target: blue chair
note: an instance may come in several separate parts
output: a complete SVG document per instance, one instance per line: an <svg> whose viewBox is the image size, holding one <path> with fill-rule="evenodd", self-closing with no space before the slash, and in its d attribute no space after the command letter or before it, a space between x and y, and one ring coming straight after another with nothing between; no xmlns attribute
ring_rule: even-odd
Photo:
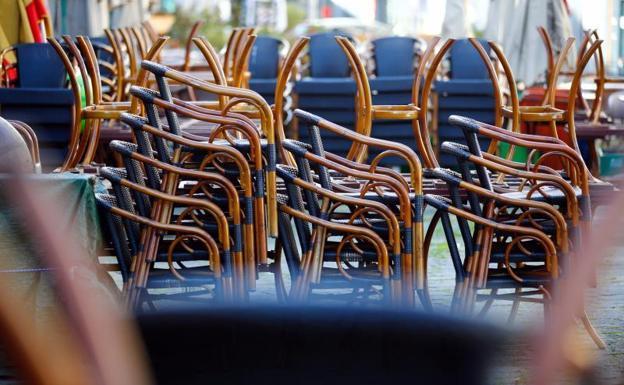
<svg viewBox="0 0 624 385"><path fill-rule="evenodd" d="M71 90L65 87L67 74L61 61L51 45L46 43L33 43L14 46L17 59L18 79L15 88L0 88L0 113L4 119L21 120L33 128L39 141L42 161L44 171L48 171L62 164L66 154L72 120L72 111L74 103L74 98Z"/></svg>
<svg viewBox="0 0 624 385"><path fill-rule="evenodd" d="M416 47L418 40L414 38L408 37L391 36L377 39L372 42L372 52L375 65L375 69L374 74L378 77L387 77L412 76L414 72L415 62Z"/></svg>
<svg viewBox="0 0 624 385"><path fill-rule="evenodd" d="M434 82L434 86L438 96L438 144L448 141L465 143L465 140L459 131L448 123L449 116L455 114L469 117L490 124L494 124L494 90L485 65L477 52L467 38L455 41L449 52L450 70L448 80ZM438 159L442 167L455 167L455 161L448 154L442 153ZM482 148L487 148L490 140L480 136L479 140ZM489 52L489 47L486 40L479 39L479 43Z"/></svg>
<svg viewBox="0 0 624 385"><path fill-rule="evenodd" d="M441 81L436 83L436 89L438 93L442 93L447 92L453 94L476 95L493 95L493 88L486 67L475 49L467 39L456 40L449 52L450 70L450 79L447 81ZM479 38L479 42L489 53L489 47L486 40Z"/></svg>
<svg viewBox="0 0 624 385"><path fill-rule="evenodd" d="M329 32L325 33L321 33L310 36L309 50L308 54L310 63L309 76L313 78L341 78L350 76L350 69L348 61L344 53L336 41L334 36L345 36L352 40L352 37L344 33L338 32Z"/></svg>
<svg viewBox="0 0 624 385"><path fill-rule="evenodd" d="M250 55L248 69L251 75L249 83L249 87L263 96L271 104L274 100L274 95L280 63L280 52L284 46L284 42L282 40L268 36L258 36L256 39Z"/></svg>
<svg viewBox="0 0 624 385"><path fill-rule="evenodd" d="M59 88L64 86L66 78L65 70L55 51L50 44L44 43L30 43L13 46L17 59L17 66L18 72L17 87L22 88Z"/></svg>
<svg viewBox="0 0 624 385"><path fill-rule="evenodd" d="M323 117L329 120L348 127L353 128L355 120L354 105L354 97L356 89L355 83L350 75L351 71L347 57L334 38L338 36L345 36L352 40L352 37L340 32L329 32L311 35L308 51L309 68L307 76L296 82L294 90L298 97L298 107L312 113ZM323 139L326 150L345 156L350 146L349 142L328 132L323 132ZM299 138L304 141L309 140L308 133L308 127L303 124L299 124Z"/></svg>
<svg viewBox="0 0 624 385"><path fill-rule="evenodd" d="M370 78L369 82L373 95L373 105L405 105L412 102L412 88L415 71L415 61L419 40L410 37L389 36L372 41L372 57L374 61L374 77ZM375 121L372 128L372 137L390 140L414 147L414 136L411 122L403 120L393 120L391 121ZM400 165L402 160L392 156L384 160L385 165ZM377 155L379 151L375 149L369 149L369 158Z"/></svg>

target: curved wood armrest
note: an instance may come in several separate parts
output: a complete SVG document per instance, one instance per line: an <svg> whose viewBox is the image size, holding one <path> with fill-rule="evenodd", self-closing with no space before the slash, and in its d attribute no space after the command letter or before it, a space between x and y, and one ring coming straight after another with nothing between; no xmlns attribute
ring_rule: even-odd
<svg viewBox="0 0 624 385"><path fill-rule="evenodd" d="M350 235L358 235L366 237L372 242L373 242L379 254L378 258L382 263L387 264L389 263L388 256L388 251L384 242L379 235L371 230L363 227L337 223L315 217L294 209L284 204L279 204L278 206L279 210L291 216L312 224L331 230L332 233L338 233ZM384 278L390 278L389 270L384 272Z"/></svg>
<svg viewBox="0 0 624 385"><path fill-rule="evenodd" d="M401 213L406 227L412 225L411 204L409 193L409 188L405 188L405 182L401 183L394 178L386 175L371 173L371 172L348 167L332 161L326 158L316 155L309 151L301 151L301 155L311 163L316 165L320 165L332 170L337 171L344 175L357 178L362 181L367 181L381 183L385 185L395 193L400 203Z"/></svg>
<svg viewBox="0 0 624 385"><path fill-rule="evenodd" d="M386 220L390 234L390 241L396 249L396 254L400 253L400 230L399 223L396 216L385 204L371 200L344 195L323 188L313 183L307 182L300 178L288 175L287 171L283 172L279 165L278 168L278 173L290 179L290 182L305 190L311 191L323 197L335 202L348 205L357 206L360 208L368 208L380 215Z"/></svg>
<svg viewBox="0 0 624 385"><path fill-rule="evenodd" d="M540 122L563 121L565 111L560 109L555 108L548 105L543 106L519 106L519 115L520 121L527 122ZM503 116L507 118L512 118L514 113L512 107L506 106L502 108Z"/></svg>
<svg viewBox="0 0 624 385"><path fill-rule="evenodd" d="M174 204L201 209L211 214L218 223L219 233L219 239L224 249L229 249L230 242L229 233L229 227L226 216L220 208L214 203L204 199L199 199L182 196L171 195L133 182L127 179L106 173L106 167L102 171L106 178L111 177L112 181L122 186L154 198Z"/></svg>
<svg viewBox="0 0 624 385"><path fill-rule="evenodd" d="M219 254L219 248L212 236L202 229L198 227L173 224L163 223L129 212L110 204L106 204L106 209L112 214L133 222L134 222L159 231L175 233L180 234L191 235L203 241L211 257L210 262L213 268L216 279L221 276L221 264ZM95 194L97 199L99 194Z"/></svg>
<svg viewBox="0 0 624 385"><path fill-rule="evenodd" d="M411 185L417 195L422 195L422 166L415 152L409 147L400 143L374 138L359 134L351 130L309 113L302 110L296 109L294 114L300 119L305 120L312 124L354 141L374 147L390 151L403 157L410 167L410 171Z"/></svg>
<svg viewBox="0 0 624 385"><path fill-rule="evenodd" d="M567 251L568 246L567 242L568 236L567 224L562 214L554 207L550 204L533 200L512 198L487 189L461 179L458 175L455 175L449 171L442 169L429 170L437 177L444 181L448 184L459 188L487 199L498 202L503 206L508 206L532 209L541 212L552 219L555 225L557 240L557 244L563 249ZM572 217L572 212L568 214Z"/></svg>
<svg viewBox="0 0 624 385"><path fill-rule="evenodd" d="M413 104L406 105L372 105L372 113L373 119L402 120L413 120L418 118L420 110L420 108Z"/></svg>
<svg viewBox="0 0 624 385"><path fill-rule="evenodd" d="M89 106L82 110L80 116L81 119L87 119L110 120L115 120L120 119L122 114L126 112L126 110L104 109L98 109L97 106Z"/></svg>
<svg viewBox="0 0 624 385"><path fill-rule="evenodd" d="M370 165L367 165L363 163L359 163L340 156L332 153L326 152L325 157L335 162L343 165L347 167L355 169L360 171L369 172L386 175L392 177L404 185L406 191L409 191L409 186L407 183L407 181L403 175L389 168L378 166L372 170Z"/></svg>
<svg viewBox="0 0 624 385"><path fill-rule="evenodd" d="M517 169L506 166L503 164L490 159L481 158L470 154L469 161L485 167L492 171L494 171L508 175L518 177L527 180L532 180L540 182L545 182L559 187L566 197L566 202L568 210L571 215L573 223L577 223L578 219L578 210L579 204L574 187L560 176L556 175L540 173Z"/></svg>
<svg viewBox="0 0 624 385"><path fill-rule="evenodd" d="M91 108L96 110L117 111L127 111L131 108L131 103L129 102L110 102L104 101L94 106L90 106Z"/></svg>

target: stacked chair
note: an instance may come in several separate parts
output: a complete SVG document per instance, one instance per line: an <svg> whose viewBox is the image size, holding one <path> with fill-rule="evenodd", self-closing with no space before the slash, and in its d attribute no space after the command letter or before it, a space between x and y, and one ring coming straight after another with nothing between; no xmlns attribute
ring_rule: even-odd
<svg viewBox="0 0 624 385"><path fill-rule="evenodd" d="M294 91L297 97L296 104L299 108L324 117L336 123L352 128L355 121L354 111L355 107L354 96L356 89L354 81L350 76L350 69L348 60L343 54L340 47L336 42L335 37L336 33L319 33L311 36L308 49L302 61L301 77L295 84ZM349 147L350 143L329 133L323 133L327 150L342 156L346 155L345 149ZM303 141L309 141L307 127L299 122L297 137ZM344 35L348 40L354 40L350 35Z"/></svg>
<svg viewBox="0 0 624 385"><path fill-rule="evenodd" d="M6 82L0 80L0 112L4 118L19 120L28 124L35 132L41 145L41 152L42 162L45 170L49 171L61 165L67 153L66 145L69 139L67 127L71 125L74 100L71 90L64 87L67 74L62 63L56 55L53 48L49 44L39 43L19 44L0 53L0 63L4 63L5 55L14 54L17 58L16 67L18 75L16 82L9 82L8 74L11 68L4 68L0 71L0 75ZM47 63L43 67L40 63Z"/></svg>
<svg viewBox="0 0 624 385"><path fill-rule="evenodd" d="M439 152L439 144L448 140L458 142L464 141L452 126L447 123L450 115L455 114L466 116L491 124L495 124L495 118L493 112L493 108L495 104L492 87L486 67L482 64L479 57L467 39L462 39L454 42L449 51L448 60L448 72L444 78L435 82L434 86L436 102L437 124L434 128L437 132L437 144L434 148ZM440 152L438 158L441 165L447 167L453 164L452 160ZM481 145L486 148L490 143L485 141ZM480 42L482 46L486 44L485 40Z"/></svg>
<svg viewBox="0 0 624 385"><path fill-rule="evenodd" d="M490 42L493 60L482 42L433 39L417 58L414 39L375 41L375 70L370 74L349 37L324 35L297 39L280 63L271 63L271 85L262 89L275 95L271 106L261 94L250 89L262 66L252 47L277 46L277 41L258 39L251 29L236 29L231 36L222 59L205 38L190 39L204 57L213 79L207 80L157 62L166 38L153 39L147 28L108 32L112 47L99 54L89 39L64 37L63 42L49 40L62 60L74 90L78 90L77 77L88 79L84 106L77 102L69 155L61 170L92 164L103 124L124 124L132 133L126 140L112 140L107 146L118 162L98 170L109 189L97 195L110 250L116 256L123 281L122 293L130 309L158 308L165 299L229 303L249 301L260 273L274 273L277 300L288 303L341 302L378 306L433 307L428 293L427 260L434 230L442 224L457 282L451 310L463 314L486 313L495 300L512 300L511 320L523 301L548 304L554 285L577 259L592 222L589 186L593 179L574 143L570 146L557 137L519 133L521 119L541 118L567 122L571 136L574 132L574 97L565 112L545 104L536 109L519 106L514 80L501 48ZM433 148L429 126L433 89L443 98L438 69L450 50L453 57L468 49L482 61L478 80L495 107L489 109L494 125L458 115L448 118L450 139ZM286 137L287 103L284 96L296 77L294 71L307 45L311 78L298 80L299 108L293 113L299 124L298 140ZM576 94L583 68L601 44L598 39L588 47L578 63L571 94ZM378 130L392 123L411 128L411 136L391 141ZM396 50L395 44L410 48L401 63L384 63L385 50ZM401 98L374 100L375 87L403 93ZM327 87L340 84L350 102L320 96L338 92ZM316 52L331 42L331 60L314 61ZM512 161L513 150L521 147L529 151L527 162ZM334 113L345 106L343 113L353 116L353 127L346 127ZM126 56L118 70L102 63L104 58ZM102 67L117 76L118 87L101 77ZM602 343L584 314L578 315L598 344ZM553 88L562 63L559 59L553 67L549 89ZM316 93L315 100L301 98L307 86ZM509 101L500 89L505 81L510 87ZM432 216L427 229L424 224L426 206ZM453 73L462 80L461 69L451 66ZM511 122L511 130L504 129L505 118ZM202 136L188 127L202 128ZM501 142L511 150L502 154ZM476 303L483 300L486 304L478 310ZM105 89L116 92L104 98ZM555 159L557 167L543 162ZM458 225L458 239L451 221Z"/></svg>
<svg viewBox="0 0 624 385"><path fill-rule="evenodd" d="M283 52L288 51L289 46L286 41L269 36L258 36L255 40L252 50L249 57L249 63L248 68L250 76L249 84L249 88L257 92L265 98L270 103L274 103L275 96L274 92L276 87L279 70L284 58ZM284 96L290 98L290 89Z"/></svg>
<svg viewBox="0 0 624 385"><path fill-rule="evenodd" d="M424 49L427 45L422 41L413 37L392 36L373 40L370 44L370 58L367 62L367 71L370 77L369 83L373 97L372 102L377 105L404 105L412 102L413 81L415 77L419 63L423 58ZM372 135L379 138L395 141L408 145L413 145L413 134L411 122L404 120L379 120L373 127ZM392 163L392 158L386 161ZM376 155L371 152L371 156Z"/></svg>

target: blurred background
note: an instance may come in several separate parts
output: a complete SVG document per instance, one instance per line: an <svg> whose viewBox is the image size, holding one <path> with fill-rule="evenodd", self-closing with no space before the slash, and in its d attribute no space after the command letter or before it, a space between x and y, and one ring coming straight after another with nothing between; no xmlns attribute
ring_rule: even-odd
<svg viewBox="0 0 624 385"><path fill-rule="evenodd" d="M216 46L222 46L232 27L253 25L261 28L261 32L291 39L298 36L326 30L341 30L351 34L361 41L384 35L404 35L424 37L440 34L445 37L474 36L505 42L505 33L539 23L535 19L543 18L542 23L556 24L562 19L560 13L565 12L569 17L570 23L563 26L576 36L582 36L582 29L596 28L605 41L603 48L611 73L624 73L624 66L620 58L624 52L624 0L567 0L563 2L564 9L557 9L560 3L544 0L293 0L48 0L55 29L58 33L95 35L102 34L104 28L119 28L133 25L148 18L159 28L159 32L169 34L176 39L184 40L193 22L200 19L206 21L201 32Z"/></svg>

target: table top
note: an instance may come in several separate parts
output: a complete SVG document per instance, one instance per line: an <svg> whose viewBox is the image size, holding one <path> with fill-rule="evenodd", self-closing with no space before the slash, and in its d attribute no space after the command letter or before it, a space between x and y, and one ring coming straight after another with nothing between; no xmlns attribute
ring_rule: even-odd
<svg viewBox="0 0 624 385"><path fill-rule="evenodd" d="M613 135L620 136L624 136L624 126L620 125L611 124L605 123L596 123L598 124L581 122L575 124L577 137L585 139L594 139L603 138L607 136Z"/></svg>

